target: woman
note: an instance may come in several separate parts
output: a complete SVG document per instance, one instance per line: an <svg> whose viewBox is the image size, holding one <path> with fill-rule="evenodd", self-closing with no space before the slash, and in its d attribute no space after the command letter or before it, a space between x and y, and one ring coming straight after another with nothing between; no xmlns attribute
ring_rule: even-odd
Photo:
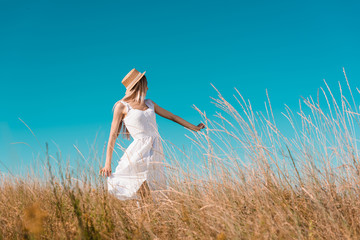
<svg viewBox="0 0 360 240"><path fill-rule="evenodd" d="M202 123L196 126L190 123L157 105L154 101L145 98L148 89L145 74L145 70L142 74L134 68L123 78L122 83L126 88L125 96L114 105L114 112L107 149L105 167L100 170L100 174L107 177L108 191L114 194L119 200L134 199L138 199L138 194L140 194L142 200L146 200L150 195L150 190L167 189L166 177L166 173L164 169L164 159L163 150L156 122L156 114L175 122L194 131L198 131L206 126ZM125 151L118 164L114 173L112 173L111 166L112 155L115 143L117 138L120 133L121 127L123 130L123 136L130 140L130 135L134 140Z"/></svg>

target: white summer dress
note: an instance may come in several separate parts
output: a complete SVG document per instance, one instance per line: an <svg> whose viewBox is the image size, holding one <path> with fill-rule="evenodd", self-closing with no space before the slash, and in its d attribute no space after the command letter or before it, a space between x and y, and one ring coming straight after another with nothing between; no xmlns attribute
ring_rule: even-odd
<svg viewBox="0 0 360 240"><path fill-rule="evenodd" d="M163 151L163 148L156 121L156 116L153 102L149 99L145 99L145 103L149 108L145 110L133 109L128 103L121 101L127 108L127 114L123 121L131 136L134 140L133 141L124 152L123 156L121 157L115 170L107 179L108 191L116 196L119 200L139 199L137 192L142 184L146 180L151 191L158 190L167 189L165 166L165 159Z"/></svg>

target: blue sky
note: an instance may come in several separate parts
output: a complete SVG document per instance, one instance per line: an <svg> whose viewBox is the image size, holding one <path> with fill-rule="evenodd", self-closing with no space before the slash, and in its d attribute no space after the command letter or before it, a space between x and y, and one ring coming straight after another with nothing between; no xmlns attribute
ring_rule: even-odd
<svg viewBox="0 0 360 240"><path fill-rule="evenodd" d="M87 153L96 136L99 150L108 138L112 116L112 105L124 95L125 89L120 80L134 67L141 71L146 71L149 89L147 96L160 106L196 125L201 122L201 116L192 107L193 103L210 117L218 110L211 102L210 96L217 97L216 91L211 87L210 82L228 99L232 99L236 87L245 98L250 100L255 111L264 111L265 90L268 90L275 116L281 121L285 103L293 109L297 109L300 96L316 95L317 89L324 86L323 79L336 90L338 81L344 81L342 70L343 66L353 87L357 86L360 74L359 66L360 60L359 3L355 1L138 1L32 1L0 0L0 145L0 171L6 171L4 165L16 172L28 166L41 147L19 118L27 124L36 135L43 148L48 141L52 151L56 151L52 140L58 144L64 155L76 156L75 144L81 150ZM180 147L191 145L185 134L189 134L189 130L157 115L160 135ZM10 144L23 141L28 144Z"/></svg>

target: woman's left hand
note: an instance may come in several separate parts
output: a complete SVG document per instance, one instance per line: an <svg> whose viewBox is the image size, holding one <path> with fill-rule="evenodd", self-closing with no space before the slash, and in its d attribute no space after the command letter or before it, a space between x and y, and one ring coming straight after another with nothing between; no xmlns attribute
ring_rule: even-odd
<svg viewBox="0 0 360 240"><path fill-rule="evenodd" d="M205 128L205 124L201 123L196 126L196 131L200 131L201 129Z"/></svg>

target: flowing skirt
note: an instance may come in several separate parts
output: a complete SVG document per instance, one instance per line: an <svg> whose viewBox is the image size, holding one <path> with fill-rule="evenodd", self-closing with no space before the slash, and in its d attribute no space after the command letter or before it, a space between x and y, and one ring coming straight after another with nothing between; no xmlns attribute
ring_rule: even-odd
<svg viewBox="0 0 360 240"><path fill-rule="evenodd" d="M137 192L145 180L148 184L149 188L152 192L154 191L167 189L165 165L165 158L161 141L159 136L149 136L134 140L125 151L118 164L115 170L107 179L108 192L114 194L119 200L140 199ZM156 197L157 194L152 193L152 198Z"/></svg>

